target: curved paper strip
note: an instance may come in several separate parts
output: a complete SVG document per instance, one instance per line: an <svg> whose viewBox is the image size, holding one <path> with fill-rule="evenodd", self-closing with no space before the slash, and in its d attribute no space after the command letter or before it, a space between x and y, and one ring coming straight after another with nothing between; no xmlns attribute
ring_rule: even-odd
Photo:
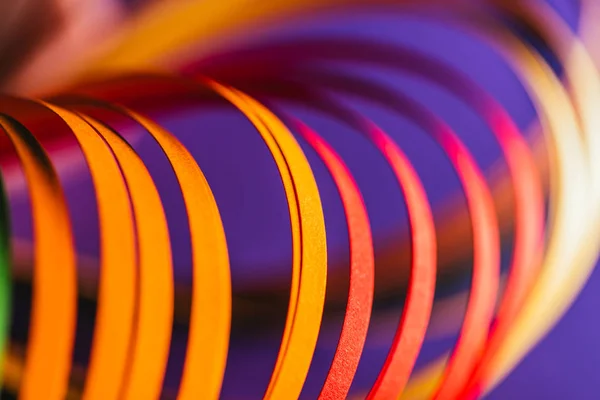
<svg viewBox="0 0 600 400"><path fill-rule="evenodd" d="M355 181L340 157L326 141L299 120L293 120L293 124L297 127L299 133L314 149L326 165L335 182L341 197L347 221L350 249L350 284L346 312L339 340L330 369L318 399L326 400L346 398L357 369L367 335L372 308L374 285L374 263L373 244L367 211L362 197Z"/></svg>
<svg viewBox="0 0 600 400"><path fill-rule="evenodd" d="M435 398L440 399L454 399L468 378L478 356L484 349L494 313L499 283L500 263L500 247L497 223L491 195L482 174L470 156L468 151L455 135L450 135L448 128L438 128L441 142L459 174L472 216L475 248L474 257L473 281L465 318L458 341L451 357ZM447 134L440 135L443 131Z"/></svg>
<svg viewBox="0 0 600 400"><path fill-rule="evenodd" d="M194 270L191 318L187 352L178 399L185 400L200 399L219 399L227 357L231 319L231 282L227 247L224 229L216 202L206 179L192 156L174 136L147 118L131 111L126 111L129 115L140 123L157 141L170 161L180 184L189 218Z"/></svg>
<svg viewBox="0 0 600 400"><path fill-rule="evenodd" d="M86 400L101 400L109 398L117 398L123 383L132 334L136 303L136 289L137 267L135 234L128 190L118 165L109 147L94 129L79 116L67 110L45 103L46 107L52 110L68 124L79 143L88 164L95 188L100 222L100 274L98 308L93 344L83 395Z"/></svg>
<svg viewBox="0 0 600 400"><path fill-rule="evenodd" d="M115 107L119 111L127 114L143 126L157 142L169 160L179 182L188 214L192 244L193 266L193 283L192 306L187 353L178 399L219 399L228 352L231 320L231 283L228 252L224 230L216 201L208 183L194 158L174 136L146 117L132 111Z"/></svg>
<svg viewBox="0 0 600 400"><path fill-rule="evenodd" d="M76 282L76 265L70 221L66 203L58 178L46 153L32 134L10 117L3 115L0 118L0 125L8 136L22 165L28 183L34 224L35 258L34 292L33 296L31 329L29 335L25 368L20 393L21 397L26 400L43 398L51 400L64 398L68 385L76 322L77 295ZM46 212L49 208L54 212Z"/></svg>
<svg viewBox="0 0 600 400"><path fill-rule="evenodd" d="M284 125L268 110L247 96L235 90L209 80L206 84L241 110L254 124L276 160L283 181L290 210L294 254L292 286L288 315L281 347L265 398L280 399L298 398L307 375L317 340L323 311L327 268L325 228L319 193L309 165L298 144Z"/></svg>
<svg viewBox="0 0 600 400"><path fill-rule="evenodd" d="M139 248L139 288L137 324L129 356L129 362L121 395L126 399L147 399L160 397L170 346L173 316L173 278L171 248L166 219L160 197L149 173L141 160L130 146L117 134L92 118L84 116L82 117L97 131L111 148L120 166L130 192Z"/></svg>
<svg viewBox="0 0 600 400"><path fill-rule="evenodd" d="M8 208L9 206L2 174L0 172L0 385L1 387L4 375L4 364L6 355L8 338L12 311L12 283L10 273L10 216Z"/></svg>
<svg viewBox="0 0 600 400"><path fill-rule="evenodd" d="M366 131L390 164L402 188L408 209L412 235L413 257L411 265L411 275L407 296L400 323L394 337L391 349L382 370L369 394L368 399L382 398L401 391L407 382L423 342L428 324L435 290L436 248L435 229L433 225L433 219L423 186L409 163L408 159L393 140L372 123L365 121Z"/></svg>

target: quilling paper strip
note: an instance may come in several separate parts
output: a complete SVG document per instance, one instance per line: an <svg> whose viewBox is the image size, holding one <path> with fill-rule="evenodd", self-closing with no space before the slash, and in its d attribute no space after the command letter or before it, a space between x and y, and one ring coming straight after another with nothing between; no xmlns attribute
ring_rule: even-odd
<svg viewBox="0 0 600 400"><path fill-rule="evenodd" d="M280 352L265 398L281 399L298 397L308 371L318 336L323 311L326 279L326 256L324 219L317 188L309 166L293 137L281 122L263 107L248 97L240 96L234 91L225 90L219 85L215 89L243 110L245 101L271 131L270 133L283 152L288 153L286 159L294 180L300 215L300 234L303 241L301 265L297 280L298 286L297 301L290 300L290 308L282 345L284 353Z"/></svg>
<svg viewBox="0 0 600 400"><path fill-rule="evenodd" d="M173 316L173 279L171 247L166 220L161 200L152 178L140 158L124 139L101 123L89 117L84 116L85 120L97 131L111 148L116 159L119 163L125 180L129 188L138 241L139 273L139 289L136 328L133 335L130 359L124 376L125 380L121 395L127 399L156 398L160 396L170 346Z"/></svg>
<svg viewBox="0 0 600 400"><path fill-rule="evenodd" d="M340 337L332 363L319 397L323 400L346 398L357 369L367 335L372 308L374 285L374 261L372 235L366 208L358 187L348 169L340 157L326 141L299 120L291 120L302 138L308 142L325 163L337 186L343 203L347 222L350 247L350 284L346 312Z"/></svg>
<svg viewBox="0 0 600 400"><path fill-rule="evenodd" d="M29 336L25 368L20 392L23 399L60 399L64 397L68 386L76 318L76 277L75 256L68 213L58 178L53 171L51 162L32 134L9 117L3 114L0 118L0 125L10 140L21 163L25 175L28 181L34 225L34 241L36 254L31 329ZM48 208L53 209L52 213L47 212Z"/></svg>
<svg viewBox="0 0 600 400"><path fill-rule="evenodd" d="M126 112L146 128L162 148L171 163L180 184L188 214L192 244L194 272L192 303L192 314L190 320L190 338L188 342L187 354L178 399L218 398L221 388L228 350L231 319L231 286L227 248L225 234L216 202L203 174L191 155L177 139L150 120L131 111Z"/></svg>
<svg viewBox="0 0 600 400"><path fill-rule="evenodd" d="M83 394L84 399L97 400L118 397L126 369L135 313L137 269L135 234L129 192L118 165L110 149L98 133L81 117L69 111L46 103L47 108L52 110L67 123L76 137L86 158L95 187L100 222L100 261L101 259L97 318L93 346Z"/></svg>
<svg viewBox="0 0 600 400"><path fill-rule="evenodd" d="M8 211L8 201L4 181L0 175L0 386L2 383L2 379L4 372L5 355L8 344L8 339L7 334L9 330L12 307L12 279L10 273L10 219Z"/></svg>

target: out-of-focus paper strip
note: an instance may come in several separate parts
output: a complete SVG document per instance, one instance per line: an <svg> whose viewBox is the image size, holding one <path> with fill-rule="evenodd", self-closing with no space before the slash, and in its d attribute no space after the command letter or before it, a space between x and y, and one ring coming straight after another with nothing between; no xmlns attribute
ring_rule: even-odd
<svg viewBox="0 0 600 400"><path fill-rule="evenodd" d="M0 115L0 125L9 137L21 162L29 184L32 212L34 219L34 241L36 254L31 329L27 351L27 357L21 389L21 396L25 399L62 399L67 391L76 322L76 272L75 257L70 222L65 201L58 179L46 154L32 134L9 117ZM54 212L47 212L48 208Z"/></svg>

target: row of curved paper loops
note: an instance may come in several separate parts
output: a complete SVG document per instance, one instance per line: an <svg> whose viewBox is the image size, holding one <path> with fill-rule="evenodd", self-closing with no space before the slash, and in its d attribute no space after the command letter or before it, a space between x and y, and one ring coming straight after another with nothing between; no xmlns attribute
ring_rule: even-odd
<svg viewBox="0 0 600 400"><path fill-rule="evenodd" d="M361 193L342 157L315 130L301 120L272 106L278 99L302 104L346 125L366 138L388 163L405 198L411 233L411 273L403 313L386 360L371 390L359 395L371 399L421 398L473 399L493 388L560 317L581 288L594 265L598 248L600 163L595 104L600 104L600 74L583 44L545 3L533 1L522 7L507 1L482 9L456 5L449 24L478 36L502 53L530 95L541 122L547 156L539 157L502 106L467 76L432 57L406 47L351 39L291 40L189 62L179 77L157 74L135 75L75 88L43 101L6 97L0 99L0 122L5 160L17 160L27 181L33 225L35 259L31 319L25 356L10 351L7 341L11 317L10 242L9 205L2 189L0 339L4 352L4 386L24 399L61 399L67 396L88 399L153 399L161 396L174 319L174 282L170 237L160 196L146 167L118 127L135 123L160 146L176 175L187 211L193 258L192 304L184 367L176 399L219 399L228 353L232 294L227 245L217 203L200 166L176 137L153 121L135 99L156 99L162 109L228 101L254 125L276 162L287 199L293 244L292 277L287 318L278 356L264 398L273 399L299 398L313 357L323 315L328 267L325 224L317 183L298 141L304 141L318 154L337 186L347 221L350 252L350 283L345 316L337 348L319 399L346 399L367 337L374 296L375 262L369 219ZM333 95L359 97L409 119L435 140L452 164L466 197L473 238L473 273L467 309L458 341L451 353L421 371L413 372L431 316L436 280L438 236L422 182L404 152L377 123L354 111ZM79 145L94 183L100 227L100 282L92 348L82 388L70 385L78 301L77 257L65 195L45 145L59 138ZM433 82L475 111L494 134L508 167L508 178L514 194L514 215L497 215L495 195L467 147L444 121L408 96L356 74L331 72L318 66L321 61L374 65ZM509 273L500 297L500 224L514 217L514 243ZM187 4L178 12L200 13L203 6ZM547 54L561 63L562 76L550 67ZM182 43L204 35L200 30L180 37ZM531 45L527 35L535 35L545 52ZM141 48L131 58L151 57ZM287 6L280 5L264 12L284 12ZM547 189L550 208L544 207ZM170 23L163 15L160 24Z"/></svg>

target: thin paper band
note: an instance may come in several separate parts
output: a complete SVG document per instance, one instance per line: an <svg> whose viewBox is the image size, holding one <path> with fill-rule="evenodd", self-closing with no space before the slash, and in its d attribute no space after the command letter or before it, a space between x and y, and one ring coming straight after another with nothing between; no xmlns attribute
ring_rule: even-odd
<svg viewBox="0 0 600 400"><path fill-rule="evenodd" d="M292 120L301 136L309 143L326 165L335 182L341 197L347 221L350 250L350 284L346 312L340 337L332 363L319 397L322 400L329 400L346 398L355 375L367 335L372 308L374 285L374 260L372 236L367 211L362 197L355 181L340 157L326 141L299 120Z"/></svg>
<svg viewBox="0 0 600 400"><path fill-rule="evenodd" d="M84 119L69 111L46 103L46 107L52 110L67 123L76 137L86 158L95 187L100 225L100 274L98 308L94 338L83 396L85 400L100 400L118 397L123 382L132 335L136 303L136 283L137 275L136 242L128 190L118 165L110 149L102 138Z"/></svg>
<svg viewBox="0 0 600 400"><path fill-rule="evenodd" d="M139 289L137 323L124 384L120 394L126 399L158 398L161 392L170 346L173 316L173 272L170 240L164 211L158 192L150 175L140 158L120 136L99 122L87 116L82 117L97 131L111 148L120 166L130 192L138 241L139 261Z"/></svg>
<svg viewBox="0 0 600 400"><path fill-rule="evenodd" d="M240 109L254 124L276 160L284 185L290 211L294 249L292 287L288 314L281 347L269 386L265 395L266 399L281 399L298 398L308 372L318 337L323 312L326 280L326 255L324 218L318 190L308 162L292 135L282 123L268 110L247 96L235 90L211 81L206 81L207 86L214 90Z"/></svg>
<svg viewBox="0 0 600 400"><path fill-rule="evenodd" d="M10 241L10 221L9 206L4 181L0 172L0 384L1 386L4 374L4 365L8 344L8 336L10 328L12 309L12 283L10 267L11 260Z"/></svg>
<svg viewBox="0 0 600 400"><path fill-rule="evenodd" d="M76 322L76 272L75 253L66 202L57 176L47 155L31 133L18 124L10 117L1 115L0 124L12 143L21 163L28 183L34 224L35 263L34 288L31 325L24 374L20 392L21 397L26 400L44 398L51 400L61 400L67 391ZM54 210L49 214L48 209Z"/></svg>

